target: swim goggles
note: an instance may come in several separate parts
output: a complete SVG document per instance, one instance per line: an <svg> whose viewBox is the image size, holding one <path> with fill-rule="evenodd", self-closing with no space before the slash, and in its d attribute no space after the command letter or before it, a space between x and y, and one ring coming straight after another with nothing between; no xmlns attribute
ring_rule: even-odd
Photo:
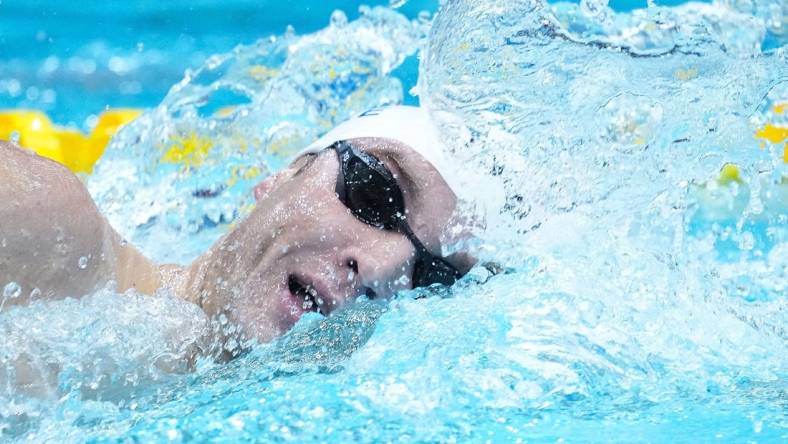
<svg viewBox="0 0 788 444"><path fill-rule="evenodd" d="M380 160L372 155L356 148L347 141L338 141L331 146L338 154L340 166L336 186L336 192L340 201L360 220L374 227L385 230L399 232L406 236L414 246L416 255L412 279L413 288L424 287L435 284L451 285L461 276L460 272L443 258L431 254L413 232L406 220L405 202L402 192L392 174Z"/></svg>

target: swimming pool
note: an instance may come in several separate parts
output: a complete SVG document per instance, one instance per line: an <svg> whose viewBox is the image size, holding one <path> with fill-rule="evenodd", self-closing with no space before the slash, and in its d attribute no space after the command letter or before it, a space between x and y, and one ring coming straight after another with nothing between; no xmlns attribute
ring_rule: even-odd
<svg viewBox="0 0 788 444"><path fill-rule="evenodd" d="M753 11L697 5L614 14L600 2L546 5L537 1L455 1L448 1L432 23L417 15L422 3L409 1L404 15L386 8L365 9L360 15L324 13L308 33L272 30L276 37L253 43L259 35L249 27L247 45L229 51L242 37L214 47L193 42L171 68L178 71L202 50L223 52L157 91L173 87L161 102L118 134L87 184L102 209L121 232L158 260L187 262L249 210L251 185L282 165L289 154L354 111L407 99L418 66L418 100L434 111L448 140L475 140L454 146L482 203L466 209L487 221L477 254L504 264L508 272L493 276L481 268L450 289L408 291L387 305L364 301L328 319L308 315L287 336L224 365L198 360L190 370L183 359L204 335L204 316L194 307L163 294L158 299L103 290L79 300L39 303L0 314L0 357L6 382L20 365L31 365L47 384L32 383L23 390L0 383L0 430L3 439L69 442L178 441L545 442L779 442L787 439L788 346L786 342L788 258L785 140L779 138L788 101L785 6L778 2L755 2ZM95 104L86 102L71 114L64 102L47 109L59 122L84 125ZM460 127L440 111L464 117Z"/></svg>

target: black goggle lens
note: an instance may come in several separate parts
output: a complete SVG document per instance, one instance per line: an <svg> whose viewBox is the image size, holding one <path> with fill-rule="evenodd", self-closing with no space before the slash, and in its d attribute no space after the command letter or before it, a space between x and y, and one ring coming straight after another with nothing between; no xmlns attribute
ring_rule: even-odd
<svg viewBox="0 0 788 444"><path fill-rule="evenodd" d="M365 159L358 157L351 157L346 163L344 174L345 188L346 192L344 204L350 209L356 217L373 226L387 230L397 230L401 221L404 217L405 208L403 195L391 176L387 177L380 170L383 166L375 158Z"/></svg>

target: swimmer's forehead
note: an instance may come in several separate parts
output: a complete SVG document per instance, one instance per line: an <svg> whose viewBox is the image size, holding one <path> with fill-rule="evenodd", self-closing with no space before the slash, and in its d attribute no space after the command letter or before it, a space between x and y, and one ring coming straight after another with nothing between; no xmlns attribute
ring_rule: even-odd
<svg viewBox="0 0 788 444"><path fill-rule="evenodd" d="M393 139L377 137L363 137L361 138L354 138L349 140L353 145L366 151L375 154L390 156L417 155L417 153L409 146L397 140Z"/></svg>
<svg viewBox="0 0 788 444"><path fill-rule="evenodd" d="M354 146L378 158L396 175L402 176L403 181L409 187L411 192L420 193L427 189L444 194L453 201L456 197L437 170L422 156L413 148L397 140L386 138L365 137L347 140Z"/></svg>

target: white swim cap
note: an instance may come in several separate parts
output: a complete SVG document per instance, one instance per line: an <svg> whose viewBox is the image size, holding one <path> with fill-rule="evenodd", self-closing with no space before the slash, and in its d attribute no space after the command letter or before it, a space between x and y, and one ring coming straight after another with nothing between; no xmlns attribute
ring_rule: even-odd
<svg viewBox="0 0 788 444"><path fill-rule="evenodd" d="M321 151L327 148L337 141L366 137L373 137L394 139L412 148L431 164L441 175L456 196L460 197L457 172L441 138L431 119L428 111L422 108L410 106L389 106L391 107L375 108L350 119L339 125L298 153L298 156Z"/></svg>

